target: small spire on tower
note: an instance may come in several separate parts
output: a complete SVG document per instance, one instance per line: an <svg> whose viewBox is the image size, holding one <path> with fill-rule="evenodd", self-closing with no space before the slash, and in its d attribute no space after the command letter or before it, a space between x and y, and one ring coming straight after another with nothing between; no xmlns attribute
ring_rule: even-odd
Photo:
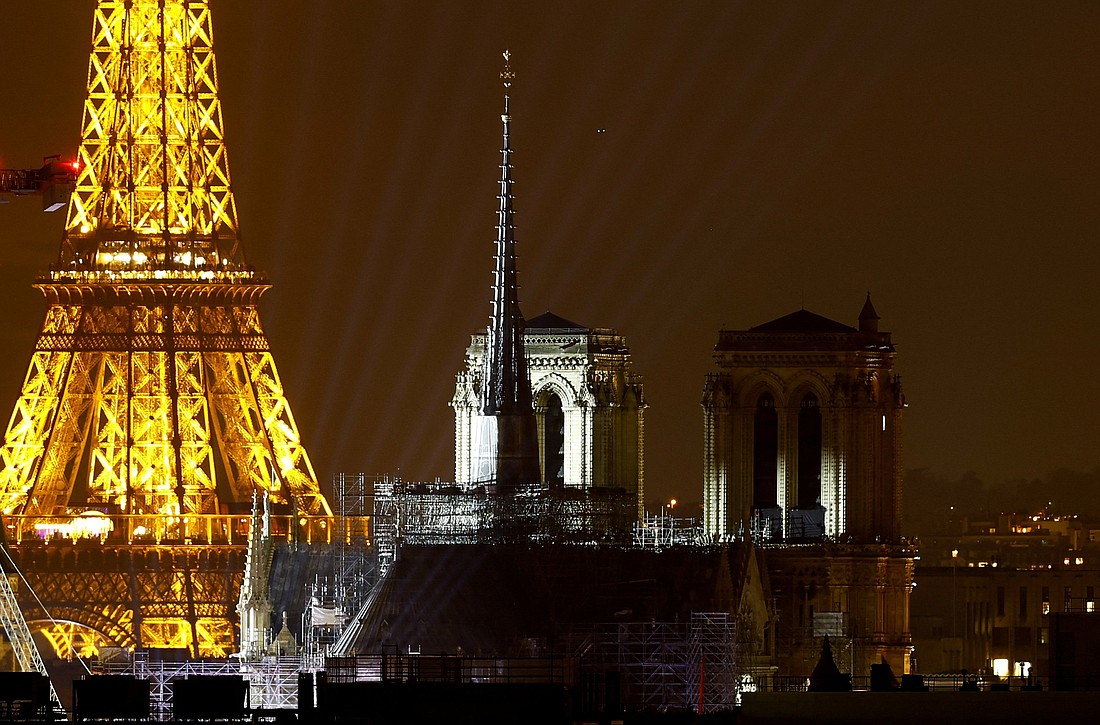
<svg viewBox="0 0 1100 725"><path fill-rule="evenodd" d="M878 323L880 318L877 314L871 300L869 291L867 293L866 300L859 316L859 332L878 332Z"/></svg>

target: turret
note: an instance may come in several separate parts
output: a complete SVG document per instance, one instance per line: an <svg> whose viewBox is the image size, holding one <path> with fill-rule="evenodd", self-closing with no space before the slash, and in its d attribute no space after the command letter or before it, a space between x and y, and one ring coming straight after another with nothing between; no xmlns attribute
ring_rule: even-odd
<svg viewBox="0 0 1100 725"><path fill-rule="evenodd" d="M878 325L880 318L877 314L871 300L869 291L865 302L859 316L859 326L858 328L860 332L874 333L878 333Z"/></svg>

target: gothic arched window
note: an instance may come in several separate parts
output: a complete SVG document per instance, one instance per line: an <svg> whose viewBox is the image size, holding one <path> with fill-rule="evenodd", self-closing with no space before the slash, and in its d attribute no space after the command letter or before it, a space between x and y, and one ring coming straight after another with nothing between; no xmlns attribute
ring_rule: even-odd
<svg viewBox="0 0 1100 725"><path fill-rule="evenodd" d="M551 393L547 400L544 421L544 475L548 484L552 487L560 487L564 485L564 464L565 418L561 398L555 393Z"/></svg>
<svg viewBox="0 0 1100 725"><path fill-rule="evenodd" d="M757 508L774 508L777 504L778 418L773 397L770 393L764 392L758 399L754 418L753 435L753 498L752 507Z"/></svg>
<svg viewBox="0 0 1100 725"><path fill-rule="evenodd" d="M822 418L817 396L808 392L802 399L798 417L798 463L797 480L798 484L797 507L802 508L816 507L821 505L822 426Z"/></svg>

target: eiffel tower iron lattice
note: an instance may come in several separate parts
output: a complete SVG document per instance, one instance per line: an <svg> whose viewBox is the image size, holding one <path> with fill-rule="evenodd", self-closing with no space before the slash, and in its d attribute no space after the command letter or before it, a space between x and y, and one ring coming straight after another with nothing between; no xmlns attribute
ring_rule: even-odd
<svg viewBox="0 0 1100 725"><path fill-rule="evenodd" d="M33 285L45 295L48 308L0 453L0 513L13 514L21 531L55 531L80 513L96 511L111 518L107 540L173 542L231 540L237 520L226 515L246 512L254 491L265 490L278 511L294 517L331 517L293 417L259 317L257 303L270 284L246 262L241 245L224 139L208 0L99 0L95 9L77 179L57 260Z"/></svg>

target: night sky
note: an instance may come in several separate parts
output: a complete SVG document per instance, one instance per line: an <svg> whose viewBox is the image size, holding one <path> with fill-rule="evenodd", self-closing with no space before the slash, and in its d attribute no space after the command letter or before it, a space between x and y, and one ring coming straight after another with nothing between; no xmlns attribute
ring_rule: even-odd
<svg viewBox="0 0 1100 725"><path fill-rule="evenodd" d="M276 285L262 303L263 320L305 444L325 486L335 472L399 473L408 480L453 477L453 416L448 404L470 335L487 323L500 145L501 51L510 47L517 78L511 92L521 297L528 318L548 310L585 325L616 328L626 336L646 385L646 496L701 500L703 383L719 328L747 328L804 307L853 326L867 290L897 346L906 392L905 466L956 475L971 468L985 480L1046 475L1059 466L1091 471L1100 467L1100 286L1100 2L369 2L365 0L213 0L215 41L231 168L246 254ZM47 155L77 149L94 2L4 0L0 9L0 167L33 168ZM5 421L16 401L45 305L30 283L56 257L65 213L43 214L35 198L0 206L0 407Z"/></svg>

